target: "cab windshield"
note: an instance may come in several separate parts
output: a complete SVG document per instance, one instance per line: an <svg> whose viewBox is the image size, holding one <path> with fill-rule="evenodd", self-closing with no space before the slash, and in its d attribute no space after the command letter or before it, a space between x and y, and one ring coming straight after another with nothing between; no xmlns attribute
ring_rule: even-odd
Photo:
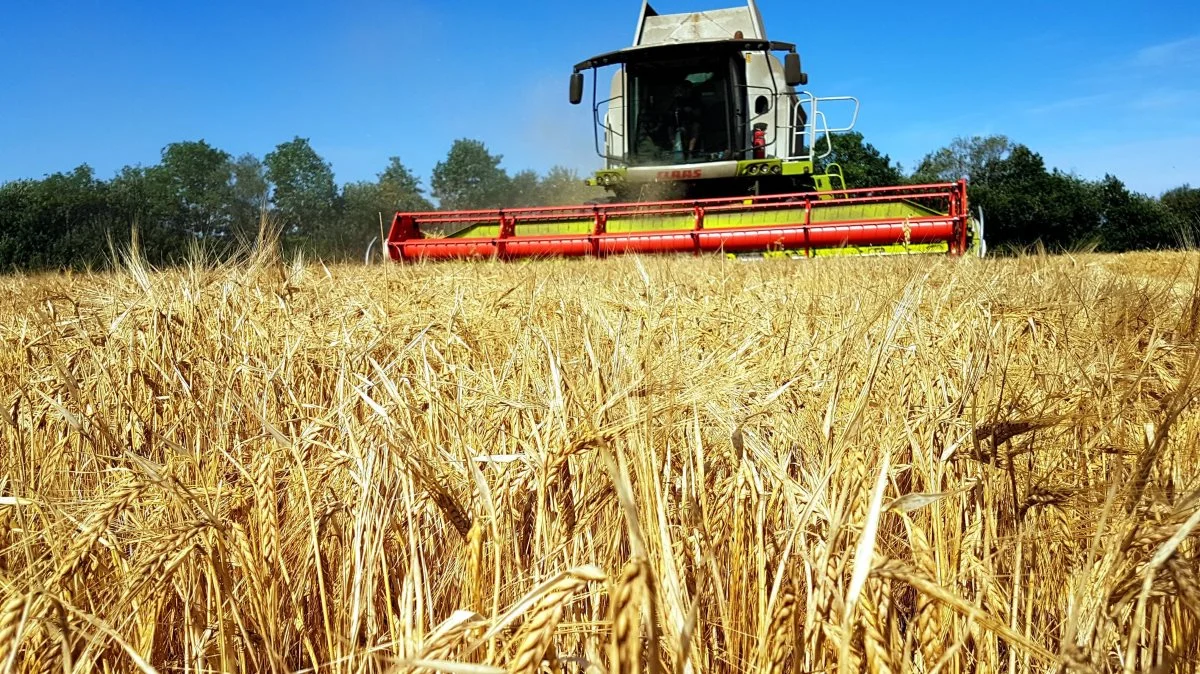
<svg viewBox="0 0 1200 674"><path fill-rule="evenodd" d="M661 63L631 63L626 65L629 84L629 127L632 131L628 158L631 165L664 165L718 161L733 158L731 135L733 114L728 57Z"/></svg>

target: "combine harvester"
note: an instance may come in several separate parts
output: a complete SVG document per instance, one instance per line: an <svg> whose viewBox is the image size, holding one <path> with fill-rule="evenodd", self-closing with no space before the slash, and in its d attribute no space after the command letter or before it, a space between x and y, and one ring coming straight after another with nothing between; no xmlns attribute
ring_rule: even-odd
<svg viewBox="0 0 1200 674"><path fill-rule="evenodd" d="M586 72L591 70L595 146L606 165L587 181L612 193L606 202L554 207L396 213L387 238L387 252L394 261L608 255L627 253L721 253L739 257L935 253L957 256L982 250L982 237L968 209L966 181L915 186L870 186L847 189L841 168L833 163L818 172L819 161L832 154L832 135L852 129L858 117L858 100L850 96L818 97L802 89L809 82L793 44L769 41L755 0L740 8L659 16L646 0L642 6L633 46L579 62L570 78L570 103L583 102ZM831 129L826 111L841 108L850 121ZM607 93L599 93L600 70L614 68Z"/></svg>

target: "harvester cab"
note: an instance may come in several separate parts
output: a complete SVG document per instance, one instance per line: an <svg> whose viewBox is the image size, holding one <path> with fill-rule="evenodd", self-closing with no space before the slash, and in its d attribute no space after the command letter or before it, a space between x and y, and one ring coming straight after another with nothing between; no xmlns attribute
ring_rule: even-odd
<svg viewBox="0 0 1200 674"><path fill-rule="evenodd" d="M858 100L850 96L819 98L801 88L809 82L794 44L769 41L755 0L743 7L681 14L660 14L644 1L632 46L590 58L576 65L571 78L570 103L582 103L586 72L592 75L592 108L596 151L606 164L589 181L610 190L618 201L635 201L647 198L703 198L786 193L843 187L837 173L816 172L815 163L832 152L831 134L852 130L858 116ZM845 122L830 128L828 109L838 109ZM612 70L604 90L599 87L604 74Z"/></svg>
<svg viewBox="0 0 1200 674"><path fill-rule="evenodd" d="M858 120L859 101L852 96L816 97L805 89L809 80L794 44L769 41L755 0L739 8L660 15L644 0L632 46L578 62L570 76L569 103L582 104L590 72L595 149L605 164L588 181L612 193L608 201L556 207L514 207L467 211L404 212L395 214L387 241L388 254L395 261L562 256L602 256L627 253L718 253L739 257L811 257L828 255L938 253L958 256L981 249L982 238L968 208L966 181L927 185L847 186L840 167L828 163L835 134L850 130ZM612 70L601 92L601 75Z"/></svg>

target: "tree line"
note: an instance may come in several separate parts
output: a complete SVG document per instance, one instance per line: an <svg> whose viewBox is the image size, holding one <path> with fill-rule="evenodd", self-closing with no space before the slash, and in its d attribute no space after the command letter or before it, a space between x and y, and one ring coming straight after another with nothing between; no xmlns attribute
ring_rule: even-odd
<svg viewBox="0 0 1200 674"><path fill-rule="evenodd" d="M197 244L218 256L256 237L263 222L269 222L285 246L328 259L358 258L381 238L395 210L494 208L579 203L606 197L603 190L586 186L576 171L556 165L543 175L529 169L509 175L498 156L478 140L458 139L431 173L428 193L418 177L395 156L373 179L337 185L332 167L304 138L294 137L260 158L248 153L236 157L199 139L166 145L157 165L125 167L110 179L100 179L88 165L37 179L16 180L0 185L0 270L103 267L111 260L111 248L127 241L135 228L143 256L153 264L168 265L185 260ZM855 132L834 137L833 152L821 162L842 167L849 188L969 179L971 204L984 208L989 246L994 251L1040 243L1052 249L1086 246L1111 251L1180 246L1200 224L1200 189L1185 185L1155 197L1132 192L1114 175L1091 181L1047 167L1039 154L1002 136L960 138L927 156L909 173Z"/></svg>
<svg viewBox="0 0 1200 674"><path fill-rule="evenodd" d="M158 164L123 168L109 180L99 179L87 164L39 179L16 180L0 185L0 269L102 268L112 260L112 254L136 229L141 255L154 265L171 265L187 259L198 244L217 258L253 240L266 222L286 248L303 251L327 260L363 258L365 251L380 240L396 211L434 209L430 196L446 209L517 207L573 203L603 196L602 191L586 186L576 171L556 165L543 175L529 169L510 175L501 165L502 158L477 140L459 139L432 171L429 195L418 177L395 156L374 179L337 185L332 166L315 151L307 138L296 137L275 147L261 159L249 153L235 157L203 140L172 143L163 149Z"/></svg>
<svg viewBox="0 0 1200 674"><path fill-rule="evenodd" d="M1047 166L1043 157L1029 148L1002 135L955 138L949 145L926 155L910 173L871 145L857 132L834 136L831 154L821 161L826 166L835 162L842 167L848 187L937 183L967 178L969 205L982 208L989 250L999 252L1027 249L1038 244L1052 251L1087 249L1109 252L1176 248L1192 245L1200 224L1200 188L1184 184L1155 197L1130 190L1121 180L1111 174L1091 181Z"/></svg>

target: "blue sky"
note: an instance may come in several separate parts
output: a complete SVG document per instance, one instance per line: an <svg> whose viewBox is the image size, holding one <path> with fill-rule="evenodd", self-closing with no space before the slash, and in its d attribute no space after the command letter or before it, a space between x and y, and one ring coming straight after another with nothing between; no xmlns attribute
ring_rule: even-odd
<svg viewBox="0 0 1200 674"><path fill-rule="evenodd" d="M276 144L300 134L332 163L338 182L372 178L396 154L425 180L456 137L483 139L511 172L561 163L586 171L596 168L589 107L567 104L569 66L586 57L630 44L641 0L498 2L494 1L348 0L341 2L165 2L6 0L0 30L0 182L66 170L86 161L104 178L128 164L153 164L169 141L203 139L229 152L265 154ZM798 0L759 0L771 38L798 43L815 94L859 96L863 105L857 129L908 170L924 155L960 135L1003 133L1043 154L1049 164L1090 178L1113 172L1135 190L1155 194L1184 182L1200 186L1200 2L1180 0L1099 4L1093 1L974 3L860 2L816 5ZM739 0L657 0L660 13L738 5Z"/></svg>

